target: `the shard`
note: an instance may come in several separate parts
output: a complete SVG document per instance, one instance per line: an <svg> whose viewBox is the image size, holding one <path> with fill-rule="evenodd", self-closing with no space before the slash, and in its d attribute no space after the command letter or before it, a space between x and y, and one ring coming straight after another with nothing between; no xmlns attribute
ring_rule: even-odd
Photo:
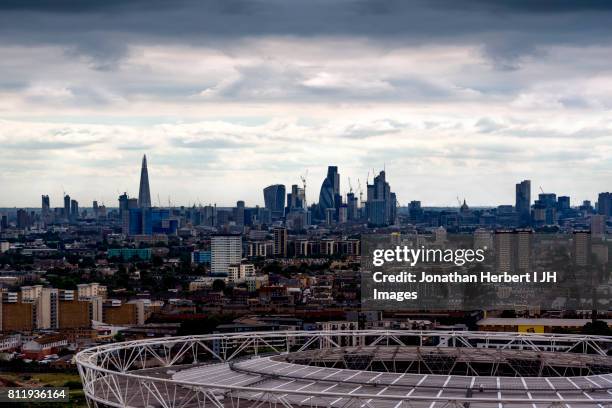
<svg viewBox="0 0 612 408"><path fill-rule="evenodd" d="M140 208L151 208L151 201L148 175L146 154L144 155L142 161L142 162L139 191L138 204Z"/></svg>

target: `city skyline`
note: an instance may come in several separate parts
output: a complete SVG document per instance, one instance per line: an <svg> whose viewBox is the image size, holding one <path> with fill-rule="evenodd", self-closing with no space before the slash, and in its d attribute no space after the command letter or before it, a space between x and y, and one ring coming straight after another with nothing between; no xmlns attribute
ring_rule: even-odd
<svg viewBox="0 0 612 408"><path fill-rule="evenodd" d="M457 195L475 205L498 204L512 201L515 180L531 179L534 187L569 195L579 201L593 198L612 180L612 124L609 119L611 78L608 60L612 49L609 6L603 2L566 1L535 6L527 2L470 0L461 10L451 2L348 1L289 5L274 1L236 2L213 1L147 5L104 2L41 4L1 3L0 120L0 206L36 206L44 192L55 202L64 190L86 202L114 203L118 191L137 194L138 175L133 166L144 152L151 158L152 200L172 198L175 203L213 202L228 206L238 200L263 204L259 189L269 184L299 185L299 176L309 170L308 202L316 201L315 185L324 178L327 164L339 166L344 176L364 183L369 168L385 168L402 204L416 198L434 205L453 205Z"/></svg>
<svg viewBox="0 0 612 408"><path fill-rule="evenodd" d="M334 195L338 191L343 202L347 205L346 198L348 193L352 192L355 198L359 198L359 187L361 187L364 204L367 196L367 185L375 183L376 169L372 169L365 181L358 180L359 184L352 181L350 176L344 177L338 173L339 166L329 165L327 171L322 179L323 183L321 190L316 186L317 180L306 179L309 168L305 175L299 176L301 179L297 182L289 184L268 184L264 181L259 193L261 197L253 202L246 202L247 207L266 207L265 198L265 190L271 187L283 186L286 191L291 192L291 186L297 185L299 190L302 191L303 183L307 182L310 187L306 191L306 199L308 206L321 203L321 198L324 197L323 209L333 205ZM149 184L149 173L146 153L141 158L140 171L138 177L137 195L131 189L117 190L118 196L109 202L102 201L94 198L90 202L80 197L75 200L76 195L70 196L70 192L65 190L63 184L60 204L63 200L63 207L70 206L71 199L83 208L89 208L89 203L95 202L100 205L104 205L110 208L118 207L116 202L119 195L126 194L130 197L137 198L140 207L167 207L215 205L222 207L234 207L238 201L246 201L239 195L234 202L220 203L213 200L200 200L187 203L176 202L171 195L162 195L156 192L152 199ZM584 200L595 204L600 193L609 191L604 189L593 193L592 198L578 199L562 192L552 191L547 191L536 184L532 187L532 180L526 179L522 181L517 179L513 189L509 187L513 195L506 201L473 204L467 196L453 195L447 204L428 203L416 196L404 201L398 198L398 206L407 208L410 201L421 201L424 207L461 207L461 201L467 202L473 207L494 207L500 205L515 205L519 191L521 185L521 195L527 195L521 201L532 204L540 193L571 197L571 206L579 206ZM0 208L40 208L41 197L44 207L53 207L53 195L45 192L38 196L38 203L31 205L20 205L8 206L0 204ZM332 192L322 195L328 182L333 183ZM525 211L523 204L522 208L517 208L518 212ZM246 195L253 195L249 190ZM330 176L330 171L335 172ZM333 181L329 181L332 176Z"/></svg>

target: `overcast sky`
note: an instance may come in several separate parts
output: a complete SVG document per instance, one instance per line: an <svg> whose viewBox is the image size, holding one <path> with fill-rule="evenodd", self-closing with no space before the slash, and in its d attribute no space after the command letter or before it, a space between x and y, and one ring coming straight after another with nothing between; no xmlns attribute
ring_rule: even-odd
<svg viewBox="0 0 612 408"><path fill-rule="evenodd" d="M355 188L384 167L401 204L420 199L424 205L455 205L457 196L473 205L514 203L514 183L531 178L534 197L541 186L545 191L571 196L574 204L612 189L612 2L601 0L516 1L396 0L276 0L138 1L16 0L0 2L0 206L40 206L40 194L50 194L52 206L59 206L63 190L88 207L94 199L115 207L119 191L137 196L141 155L148 155L152 200L167 205L169 195L174 204L212 203L231 205L241 198L248 205L263 205L262 188L271 183L298 184L300 175L308 171L308 202L315 202L328 164L338 165L343 193L348 191L348 176Z"/></svg>

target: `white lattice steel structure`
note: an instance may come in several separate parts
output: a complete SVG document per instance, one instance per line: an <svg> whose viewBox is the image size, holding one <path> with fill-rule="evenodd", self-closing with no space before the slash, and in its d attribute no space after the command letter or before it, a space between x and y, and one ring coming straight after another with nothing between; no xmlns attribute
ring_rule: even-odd
<svg viewBox="0 0 612 408"><path fill-rule="evenodd" d="M234 407L415 407L438 408L447 406L468 408L491 407L612 407L612 338L595 336L470 332L371 330L372 331L260 332L163 338L110 344L82 351L76 357L89 406L138 407Z"/></svg>

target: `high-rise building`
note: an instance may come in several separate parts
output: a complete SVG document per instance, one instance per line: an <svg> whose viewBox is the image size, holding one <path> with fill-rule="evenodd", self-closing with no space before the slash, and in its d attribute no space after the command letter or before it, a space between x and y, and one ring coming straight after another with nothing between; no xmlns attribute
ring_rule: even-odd
<svg viewBox="0 0 612 408"><path fill-rule="evenodd" d="M151 208L151 202L149 182L147 163L146 155L144 155L142 161L140 181L139 190L138 203L140 208Z"/></svg>
<svg viewBox="0 0 612 408"><path fill-rule="evenodd" d="M530 180L524 180L521 182L516 184L515 203L516 213L518 214L519 220L522 226L530 225L531 215L530 217L531 195L531 184Z"/></svg>
<svg viewBox="0 0 612 408"><path fill-rule="evenodd" d="M243 201L237 201L234 217L236 225L240 227L243 227L245 223L245 202Z"/></svg>
<svg viewBox="0 0 612 408"><path fill-rule="evenodd" d="M349 192L348 194L347 192L347 200L346 204L347 210L347 220L350 221L357 220L359 217L358 199L353 192Z"/></svg>
<svg viewBox="0 0 612 408"><path fill-rule="evenodd" d="M263 189L265 208L271 211L272 219L277 220L284 216L285 198L285 186L280 184L271 185Z"/></svg>
<svg viewBox="0 0 612 408"><path fill-rule="evenodd" d="M559 196L557 199L557 207L559 211L563 211L568 210L571 208L570 201L570 197L568 196Z"/></svg>
<svg viewBox="0 0 612 408"><path fill-rule="evenodd" d="M274 248L273 252L275 256L287 257L288 251L288 233L286 228L277 227L273 229L274 244Z"/></svg>
<svg viewBox="0 0 612 408"><path fill-rule="evenodd" d="M305 209L305 193L304 189L299 187L299 186L294 184L291 188L291 193L287 194L287 213L295 211L301 211Z"/></svg>
<svg viewBox="0 0 612 408"><path fill-rule="evenodd" d="M327 175L323 182L320 190L318 208L320 219L326 219L329 213L328 209L334 209L334 219L337 219L337 214L342 200L339 193L340 189L340 177L337 166L328 166L328 170Z"/></svg>
<svg viewBox="0 0 612 408"><path fill-rule="evenodd" d="M17 209L17 228L20 229L26 229L30 227L30 218L27 211L23 209L19 209L18 211Z"/></svg>
<svg viewBox="0 0 612 408"><path fill-rule="evenodd" d="M607 217L612 216L612 193L608 192L603 192L598 194L597 211L598 213Z"/></svg>
<svg viewBox="0 0 612 408"><path fill-rule="evenodd" d="M70 217L68 217L72 220L76 220L78 218L79 214L79 210L78 201L76 200L71 200L70 205Z"/></svg>
<svg viewBox="0 0 612 408"><path fill-rule="evenodd" d="M336 166L328 166L327 179L329 179L332 185L333 189L333 194L336 195L340 194L340 176L338 172L338 167Z"/></svg>
<svg viewBox="0 0 612 408"><path fill-rule="evenodd" d="M70 217L71 203L71 199L69 195L64 195L64 202L63 215L64 219L68 220Z"/></svg>
<svg viewBox="0 0 612 408"><path fill-rule="evenodd" d="M582 267L586 266L590 263L591 243L591 232L588 230L574 230L573 233L573 259L576 266Z"/></svg>
<svg viewBox="0 0 612 408"><path fill-rule="evenodd" d="M142 235L165 234L170 235L176 234L178 227L178 219L171 216L170 210L159 208L129 208L129 235Z"/></svg>
<svg viewBox="0 0 612 408"><path fill-rule="evenodd" d="M241 235L237 234L221 234L211 236L211 274L228 274L229 266L233 264L239 264L242 259L242 240Z"/></svg>
<svg viewBox="0 0 612 408"><path fill-rule="evenodd" d="M396 221L397 215L396 211L397 201L395 194L391 192L390 186L386 179L386 175L385 171L381 171L374 179L372 184L367 184L367 196L366 209L368 221L371 224L376 226L393 225Z"/></svg>
<svg viewBox="0 0 612 408"><path fill-rule="evenodd" d="M420 201L419 201L414 200L409 203L408 207L409 215L410 222L414 224L421 222L422 222L424 213Z"/></svg>
<svg viewBox="0 0 612 408"><path fill-rule="evenodd" d="M42 195L42 200L41 198L42 203L41 208L41 215L44 222L48 222L50 215L50 200L48 195Z"/></svg>
<svg viewBox="0 0 612 408"><path fill-rule="evenodd" d="M557 199L555 193L540 193L537 200L534 203L534 213L533 220L535 224L539 226L544 225L553 225L557 223Z"/></svg>

